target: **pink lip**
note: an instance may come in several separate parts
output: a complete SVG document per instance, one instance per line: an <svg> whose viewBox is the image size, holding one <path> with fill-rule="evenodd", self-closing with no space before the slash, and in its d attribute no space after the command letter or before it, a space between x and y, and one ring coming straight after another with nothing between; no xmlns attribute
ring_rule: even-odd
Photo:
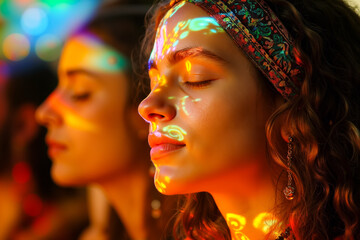
<svg viewBox="0 0 360 240"><path fill-rule="evenodd" d="M158 132L154 132L148 135L148 141L151 148L150 155L151 155L151 159L154 160L161 158L171 153L184 147L185 147L185 143L165 136Z"/></svg>
<svg viewBox="0 0 360 240"><path fill-rule="evenodd" d="M48 154L50 158L54 158L59 155L59 154L67 149L67 147L66 145L53 140L47 139L46 138L46 142L48 146Z"/></svg>

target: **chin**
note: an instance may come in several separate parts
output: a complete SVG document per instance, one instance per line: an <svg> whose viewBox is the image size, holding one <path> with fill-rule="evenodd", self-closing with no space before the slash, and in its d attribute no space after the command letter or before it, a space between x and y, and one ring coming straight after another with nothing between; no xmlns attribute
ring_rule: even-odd
<svg viewBox="0 0 360 240"><path fill-rule="evenodd" d="M158 179L156 175L155 178L154 183L157 190L161 193L165 195L169 195L186 194L195 193L195 192L190 184L185 184L174 181L170 179L170 181L161 180L161 176L160 175Z"/></svg>
<svg viewBox="0 0 360 240"><path fill-rule="evenodd" d="M87 183L89 182L84 179L79 177L75 177L74 174L71 174L71 171L68 171L63 167L55 165L53 165L51 169L51 176L53 180L57 185L65 187L82 186L89 184Z"/></svg>

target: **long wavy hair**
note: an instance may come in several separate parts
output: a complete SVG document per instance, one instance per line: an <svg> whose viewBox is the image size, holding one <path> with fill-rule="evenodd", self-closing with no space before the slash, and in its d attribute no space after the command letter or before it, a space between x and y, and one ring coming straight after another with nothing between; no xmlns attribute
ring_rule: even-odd
<svg viewBox="0 0 360 240"><path fill-rule="evenodd" d="M360 132L360 18L351 6L342 0L266 0L294 38L294 44L300 52L300 57L304 65L304 77L300 96L285 102L270 116L264 129L267 137L269 160L273 163L284 167L283 172L278 176L277 191L281 192L285 186L286 172L286 142L281 135L281 129L294 138L294 158L291 169L297 196L291 201L279 201L275 209L277 218L282 222L290 224L297 239L315 239L330 240L340 236L344 239L360 239ZM230 232L211 195L207 193L195 193L184 196L174 228L175 239L231 239ZM161 1L154 6L148 15L147 29L142 48L142 52L147 61L154 42L156 29L164 15L174 4L169 1ZM261 76L263 82L275 98L278 94L265 77Z"/></svg>

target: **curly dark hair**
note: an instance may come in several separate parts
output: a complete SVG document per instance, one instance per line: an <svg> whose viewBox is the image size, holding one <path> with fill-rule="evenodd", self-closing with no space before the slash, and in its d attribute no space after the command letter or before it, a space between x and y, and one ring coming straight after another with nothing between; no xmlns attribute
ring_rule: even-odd
<svg viewBox="0 0 360 240"><path fill-rule="evenodd" d="M282 130L294 138L294 159L291 170L297 194L292 201L278 201L276 211L278 218L284 222L289 222L297 239L334 239L340 235L345 239L360 239L360 165L360 44L360 18L352 7L342 0L266 0L293 37L295 46L300 51L300 58L304 64L304 78L299 96L283 103L270 117L265 127L270 161L285 168L278 178L277 187L279 193L284 188L286 176L286 142L281 135ZM230 232L225 221L210 194L202 192L184 196L174 229L175 239L231 239ZM142 48L143 58L147 60L154 42L156 29L164 15L173 5L173 1L159 1L149 13L146 34ZM270 90L275 98L278 94L265 77L261 76L263 82ZM142 68L146 69L145 60Z"/></svg>

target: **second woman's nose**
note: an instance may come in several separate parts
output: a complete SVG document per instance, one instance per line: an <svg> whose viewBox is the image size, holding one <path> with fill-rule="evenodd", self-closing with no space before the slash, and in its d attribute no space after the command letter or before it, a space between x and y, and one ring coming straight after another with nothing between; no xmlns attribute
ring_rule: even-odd
<svg viewBox="0 0 360 240"><path fill-rule="evenodd" d="M38 123L44 126L48 127L52 125L60 124L61 122L61 118L57 112L56 109L55 99L56 97L54 93L54 92L50 95L49 95L47 99L37 108L36 113L36 119Z"/></svg>

